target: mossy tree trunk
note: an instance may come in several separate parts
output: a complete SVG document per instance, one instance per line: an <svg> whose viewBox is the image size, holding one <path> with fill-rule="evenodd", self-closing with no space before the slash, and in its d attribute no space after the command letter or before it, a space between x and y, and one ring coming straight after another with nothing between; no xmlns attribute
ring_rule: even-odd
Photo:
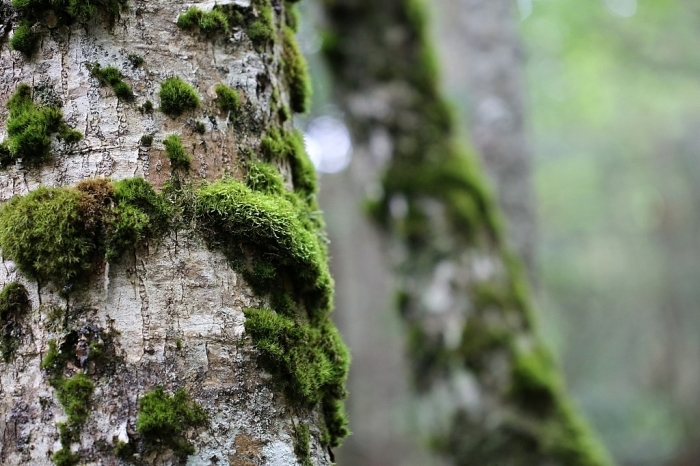
<svg viewBox="0 0 700 466"><path fill-rule="evenodd" d="M338 99L354 132L358 154L365 154L381 168L381 194L371 201L371 213L387 234L399 284L397 307L406 323L409 355L413 363L416 401L426 433L434 450L456 465L510 464L515 465L609 465L607 455L571 406L555 364L537 335L523 270L505 244L498 207L485 186L484 177L473 155L456 141L454 119L439 92L436 65L427 42L423 8L418 0L324 0L327 22L323 48L334 74Z"/></svg>
<svg viewBox="0 0 700 466"><path fill-rule="evenodd" d="M187 4L166 0L116 2L79 0L69 3L33 1L2 4L0 111L0 200L0 245L2 252L0 314L2 360L0 366L0 461L4 465L138 464L331 465L333 448L347 433L342 407L348 356L329 319L333 285L327 269L323 223L316 209L314 172L292 127L291 112L304 110L308 82L291 31L296 21L294 2L278 0L240 0Z"/></svg>

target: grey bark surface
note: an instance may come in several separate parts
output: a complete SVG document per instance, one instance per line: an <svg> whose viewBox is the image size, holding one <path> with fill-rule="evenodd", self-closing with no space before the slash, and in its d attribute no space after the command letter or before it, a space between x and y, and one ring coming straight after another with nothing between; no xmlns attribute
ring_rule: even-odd
<svg viewBox="0 0 700 466"><path fill-rule="evenodd" d="M32 311L22 322L21 341L14 360L0 364L0 462L4 465L51 465L51 454L60 448L56 423L66 419L40 363L52 338L61 343L66 336L48 315L53 306L66 307L74 334L92 333L112 335L114 370L96 379L88 420L72 450L81 454L81 464L179 464L170 450L156 451L124 461L111 452L118 442L134 442L138 398L158 385L170 393L182 387L207 411L209 425L185 433L197 451L186 460L188 465L229 464L239 466L300 464L295 452L297 426L303 422L310 426L310 459L314 465L331 465L331 455L320 443L323 418L319 410L303 409L289 402L257 362L257 350L245 333L243 308L265 304L231 268L223 254L209 249L195 231L178 231L140 247L117 264L106 264L91 278L89 288L71 295L67 302L52 285L41 287L21 276L11 261L2 261L0 283L21 282L29 289ZM281 77L281 40L259 53L242 30L233 29L231 36L211 41L179 29L174 22L189 4L210 10L215 2L131 1L112 29L99 16L87 25L43 27L39 51L29 60L4 44L0 50L0 121L6 121L5 103L19 83L48 84L62 102L66 122L84 133L84 139L72 147L54 141L54 159L39 168L26 168L19 163L0 172L0 199L5 200L43 186L69 186L88 178L109 177L114 180L140 176L158 188L171 176L162 141L169 133L181 133L184 145L192 154L192 178L213 180L225 175L240 176L240 150L258 148L262 131L274 125L271 103L273 88L288 102L287 88ZM137 107L149 98L158 107L159 83L169 76L178 76L195 87L202 98L202 107L177 118L139 112ZM215 107L213 87L220 81L239 90L252 124L234 129L226 116ZM109 87L100 87L84 65L93 62L118 67L134 90L136 103L126 104L116 99ZM195 118L207 123L207 133L199 136L190 128ZM128 54L138 54L146 60L142 68L129 66ZM155 134L154 147L144 148L139 142L142 134ZM274 1L276 24L281 22L282 2ZM236 0L230 3L250 7L250 1ZM69 366L76 374L84 369Z"/></svg>

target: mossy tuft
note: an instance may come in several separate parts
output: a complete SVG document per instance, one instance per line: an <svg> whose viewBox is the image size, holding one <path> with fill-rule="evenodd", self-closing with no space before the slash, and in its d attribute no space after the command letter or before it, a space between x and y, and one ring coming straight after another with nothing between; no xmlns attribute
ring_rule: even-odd
<svg viewBox="0 0 700 466"><path fill-rule="evenodd" d="M5 363L10 361L19 345L20 331L20 319L30 311L30 302L26 288L22 284L15 282L11 282L3 287L0 293L0 328L2 333L0 336L0 350Z"/></svg>
<svg viewBox="0 0 700 466"><path fill-rule="evenodd" d="M253 190L262 192L267 194L280 195L284 193L285 189L282 177L276 168L270 164L258 162L251 162L249 166L246 178L246 184Z"/></svg>
<svg viewBox="0 0 700 466"><path fill-rule="evenodd" d="M153 144L154 136L151 134L143 134L140 140L140 145L144 147L149 147Z"/></svg>
<svg viewBox="0 0 700 466"><path fill-rule="evenodd" d="M173 168L176 169L180 168L184 169L188 169L191 162L191 158L186 152L181 140L180 136L176 134L172 134L164 139L163 143L165 144L166 155L170 161Z"/></svg>
<svg viewBox="0 0 700 466"><path fill-rule="evenodd" d="M154 448L161 445L171 448L178 457L183 458L194 453L194 446L184 437L187 429L207 425L207 416L202 407L192 400L183 388L178 389L172 396L165 393L162 387L156 387L154 390L142 396L139 401L136 429L144 438L149 447Z"/></svg>
<svg viewBox="0 0 700 466"><path fill-rule="evenodd" d="M31 56L34 52L38 43L38 35L31 30L31 23L25 20L20 22L17 28L16 28L10 41L10 45L12 49L22 52L27 57Z"/></svg>
<svg viewBox="0 0 700 466"><path fill-rule="evenodd" d="M228 112L230 121L234 121L240 108L240 99L237 91L222 83L220 83L215 86L215 91L217 95L217 105L222 112Z"/></svg>
<svg viewBox="0 0 700 466"><path fill-rule="evenodd" d="M26 84L20 84L15 92L6 103L10 115L6 122L7 138L2 144L2 163L7 165L21 158L24 163L31 166L46 162L51 156L50 148L53 134L69 143L75 142L83 138L81 133L68 127L64 121L62 111L57 106L41 106L36 104L32 97L32 88Z"/></svg>
<svg viewBox="0 0 700 466"><path fill-rule="evenodd" d="M257 50L261 50L267 45L273 43L275 38L275 28L272 8L268 0L257 0L253 2L258 15L253 16L253 20L249 22L246 28L246 32Z"/></svg>
<svg viewBox="0 0 700 466"><path fill-rule="evenodd" d="M296 428L296 432L295 453L302 466L314 466L310 459L310 436L308 424L301 423Z"/></svg>
<svg viewBox="0 0 700 466"><path fill-rule="evenodd" d="M131 101L134 97L131 87L127 83L123 81L123 75L116 67L110 66L103 68L97 62L92 64L88 64L87 67L93 77L95 77L99 82L101 86L110 86L115 94L120 100Z"/></svg>
<svg viewBox="0 0 700 466"><path fill-rule="evenodd" d="M223 33L228 33L230 28L227 16L219 9L215 8L208 12L206 12L196 7L192 6L184 13L179 16L177 20L177 24L180 28L189 29L199 28L200 31L206 34Z"/></svg>
<svg viewBox="0 0 700 466"><path fill-rule="evenodd" d="M159 94L161 105L160 109L169 116L174 117L181 115L184 111L197 109L200 105L200 99L193 87L178 77L170 77L162 82Z"/></svg>

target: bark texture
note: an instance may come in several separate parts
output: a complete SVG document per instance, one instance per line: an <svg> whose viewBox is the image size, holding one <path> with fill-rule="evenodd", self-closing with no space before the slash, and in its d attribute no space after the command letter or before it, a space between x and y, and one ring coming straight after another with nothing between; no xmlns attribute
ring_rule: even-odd
<svg viewBox="0 0 700 466"><path fill-rule="evenodd" d="M387 0L380 3L362 0L325 0L328 30L322 46L334 73L338 99L353 130L360 153L367 153L382 171L381 183L369 210L391 238L393 263L400 283L396 301L406 326L423 426L434 448L456 465L508 464L517 465L609 465L607 455L568 402L557 368L536 334L524 275L518 261L507 250L497 207L485 186L484 179L473 154L463 148L455 138L454 120L438 91L436 67L426 36L422 5L412 0Z"/></svg>
<svg viewBox="0 0 700 466"><path fill-rule="evenodd" d="M11 321L12 354L0 366L0 463L6 465L107 464L274 465L331 465L327 423L321 404L304 404L291 399L278 381L258 364L261 352L246 331L245 309L271 306L269 295L250 288L239 269L233 270L231 256L216 248L188 221L160 236L135 245L113 264L101 259L91 266L87 284L59 286L28 279L11 260L4 259L0 268L0 284L21 283L28 290L30 310ZM208 35L201 29L184 30L175 24L190 4L211 12L215 2L134 1L123 7L113 26L102 10L88 22L63 21L55 11L42 10L31 27L40 39L35 52L28 57L4 44L0 52L0 121L8 122L7 101L21 83L31 84L36 105L60 104L66 124L85 134L80 142L69 144L52 138L50 160L35 167L20 159L0 171L0 199L5 200L37 190L40 185L69 186L98 176L119 180L141 176L158 190L166 184L184 185L227 177L243 179L251 164L261 158L260 140L272 131L291 132L289 62L286 24L291 3L242 0L218 2L219 7L234 7L250 16L249 22L271 12L271 40L254 43L252 31L232 24L229 32ZM155 445L148 445L136 426L143 397L160 385L168 395L184 388L192 403L203 407L208 421L180 432L165 432ZM82 408L60 401L62 387L50 378L46 355L68 358L58 377L75 380L80 373L86 375L95 387L87 400L87 418L68 441L59 426L70 425L70 413ZM194 88L202 100L199 107L175 116L149 110L146 101L163 106L159 92L162 81L176 75ZM85 65L115 66L133 90L134 99L118 99L110 86L102 86ZM190 170L178 172L167 156L163 140L177 132L191 158ZM215 87L222 82L237 91L241 101L234 119L222 107ZM294 162L281 157L271 161L281 174L287 191L296 188ZM13 7L4 3L2 34L18 34L21 23ZM194 447L194 454L178 456L168 442L179 435ZM312 188L304 198L313 206ZM152 146L141 138L152 134ZM10 137L0 129L0 139Z"/></svg>

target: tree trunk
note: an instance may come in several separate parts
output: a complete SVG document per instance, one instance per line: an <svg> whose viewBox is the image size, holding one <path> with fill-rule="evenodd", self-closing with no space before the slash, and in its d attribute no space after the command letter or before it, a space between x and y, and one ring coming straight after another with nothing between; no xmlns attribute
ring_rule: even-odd
<svg viewBox="0 0 700 466"><path fill-rule="evenodd" d="M293 131L289 109L303 111L306 81L292 33L294 4L277 0L240 0L194 4L203 10L180 18L187 9L182 2L133 0L120 9L110 2L97 2L98 12L56 4L52 12L45 3L3 5L4 35L12 28L10 45L1 50L0 118L7 126L1 151L0 198L10 201L0 210L3 259L0 282L7 285L0 296L3 360L0 365L0 464L143 464L323 465L332 464L332 449L347 432L342 411L347 355L329 319L332 285L327 270L322 222L316 212L314 175ZM50 146L32 140L44 130ZM143 177L156 191L130 180ZM48 126L30 123L43 117L52 121Z"/></svg>
<svg viewBox="0 0 700 466"><path fill-rule="evenodd" d="M510 0L441 0L439 8L435 8L437 41L440 63L444 65L445 85L450 94L460 97L461 109L466 116L473 143L496 192L499 206L508 225L507 232L509 243L522 259L531 278L533 274L536 231L535 211L532 181L532 152L527 130L526 119L524 60L525 56L519 34L519 20L516 3Z"/></svg>
<svg viewBox="0 0 700 466"><path fill-rule="evenodd" d="M325 0L328 28L322 46L334 74L338 99L354 132L359 153L368 154L383 170L377 195L369 209L391 238L393 261L399 284L397 303L407 326L409 352L414 365L414 379L423 425L434 449L456 465L508 464L515 465L608 465L609 459L569 404L557 368L535 332L525 278L518 261L506 249L499 213L473 157L455 138L454 120L438 90L436 67L426 41L425 20L418 0L388 0L380 3L362 0Z"/></svg>

